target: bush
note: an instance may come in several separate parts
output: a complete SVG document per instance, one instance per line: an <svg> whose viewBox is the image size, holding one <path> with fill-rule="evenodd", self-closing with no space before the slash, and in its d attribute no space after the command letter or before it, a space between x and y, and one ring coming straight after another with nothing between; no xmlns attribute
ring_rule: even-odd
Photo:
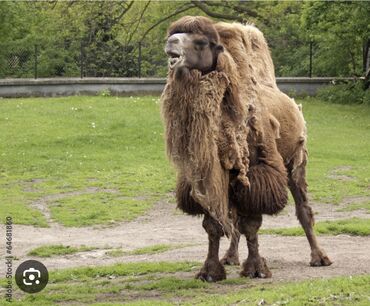
<svg viewBox="0 0 370 306"><path fill-rule="evenodd" d="M108 88L101 90L98 94L99 96L104 97L108 97L112 95L111 90Z"/></svg>
<svg viewBox="0 0 370 306"><path fill-rule="evenodd" d="M334 103L347 104L366 104L370 106L370 90L364 90L362 81L349 82L351 83L342 84L330 85L323 88L318 91L317 96L321 99Z"/></svg>

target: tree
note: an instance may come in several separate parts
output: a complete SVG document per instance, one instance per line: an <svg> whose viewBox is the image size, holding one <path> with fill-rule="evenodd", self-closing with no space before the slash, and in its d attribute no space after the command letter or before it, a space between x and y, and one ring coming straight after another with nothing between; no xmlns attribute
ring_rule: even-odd
<svg viewBox="0 0 370 306"><path fill-rule="evenodd" d="M312 2L305 3L302 16L302 24L307 28L307 33L316 43L319 49L320 60L316 65L316 69L320 72L325 71L331 75L346 76L350 75L355 76L361 76L364 72L363 47L369 39L370 27L370 7L368 3L364 2Z"/></svg>
<svg viewBox="0 0 370 306"><path fill-rule="evenodd" d="M253 23L263 31L271 49L277 76L308 76L310 44L313 41L313 75L318 76L361 76L370 59L369 48L370 44L369 35L370 6L364 2L300 2L278 1L273 2L245 1L198 1L194 0L165 2L147 0L143 1L101 1L97 2L83 1L55 1L44 2L28 1L0 2L0 76L17 76L30 77L33 73L35 44L38 46L38 67L40 76L76 76L80 75L81 51L81 41L83 45L83 56L86 76L138 76L139 53L141 53L141 76L165 76L167 59L163 51L168 24L184 15L199 15L208 16L215 20L247 22ZM14 71L4 69L14 62Z"/></svg>

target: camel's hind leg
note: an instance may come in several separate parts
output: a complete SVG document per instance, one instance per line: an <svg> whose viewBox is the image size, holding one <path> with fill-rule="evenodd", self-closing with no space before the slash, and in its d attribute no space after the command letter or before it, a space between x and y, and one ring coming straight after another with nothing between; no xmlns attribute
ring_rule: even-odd
<svg viewBox="0 0 370 306"><path fill-rule="evenodd" d="M268 278L272 276L266 264L266 260L260 256L259 251L258 237L257 233L262 223L262 215L252 215L250 216L240 216L239 222L239 226L240 232L246 236L247 243L248 249L248 258L244 261L243 265L243 269L239 275L253 278L257 277L262 278Z"/></svg>
<svg viewBox="0 0 370 306"><path fill-rule="evenodd" d="M295 167L289 171L289 175L288 181L290 190L294 199L296 208L296 215L302 226L304 230L309 243L311 248L311 257L310 266L328 266L332 264L331 260L329 259L324 250L319 247L313 228L314 222L314 218L312 208L308 205L307 190L307 185L305 175L306 158L305 157L301 164Z"/></svg>
<svg viewBox="0 0 370 306"><path fill-rule="evenodd" d="M220 239L224 233L221 225L210 216L206 214L203 221L203 226L207 233L208 233L209 245L207 257L205 262L199 273L195 277L204 281L213 282L222 280L226 278L226 272L224 266L220 263L219 258L219 251Z"/></svg>
<svg viewBox="0 0 370 306"><path fill-rule="evenodd" d="M234 223L235 227L230 239L230 244L228 249L225 254L221 260L221 263L225 265L240 265L239 258L238 249L240 237L240 233L237 229L237 218L238 218L236 209L234 207L231 211L230 216Z"/></svg>
<svg viewBox="0 0 370 306"><path fill-rule="evenodd" d="M222 265L240 265L238 250L239 242L240 238L240 234L238 231L234 231L231 236L230 244L228 249L225 254L221 260Z"/></svg>

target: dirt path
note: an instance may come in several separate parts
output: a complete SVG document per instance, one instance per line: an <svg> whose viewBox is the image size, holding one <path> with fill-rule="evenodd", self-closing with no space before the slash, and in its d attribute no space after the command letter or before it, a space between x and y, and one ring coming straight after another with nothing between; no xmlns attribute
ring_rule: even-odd
<svg viewBox="0 0 370 306"><path fill-rule="evenodd" d="M61 244L73 246L85 245L95 247L100 249L75 254L42 259L41 261L50 269L91 265L92 266L122 262L145 261L203 261L207 251L207 237L201 225L201 219L187 216L175 210L174 205L164 202L160 202L146 215L131 222L122 223L114 227L100 227L66 228L55 223L49 228L37 228L30 226L14 225L13 234L13 253L20 261L31 258L26 254L36 247L47 244ZM370 273L370 237L356 237L344 235L319 237L320 243L334 262L333 266L322 268L311 268L308 264L310 257L309 247L305 237L283 237L271 235L261 235L260 239L261 253L266 258L273 273L274 280L288 280ZM155 244L163 244L182 245L182 247L158 254L112 257L106 256L106 251L113 248L121 248L125 251L131 250ZM370 216L358 211L341 213L336 211L338 207L327 205L314 205L314 209L317 213L316 220L347 218L354 216L365 217ZM274 217L265 217L263 228L299 226L294 214L294 209L291 204L281 215ZM244 240L241 244L240 255L241 259L245 259L247 252ZM226 250L228 243L227 239L222 239L221 254ZM4 247L0 251L0 256L5 256ZM4 273L4 265L1 265L0 273ZM237 268L232 269L232 274L236 274ZM2 225L1 232L6 231Z"/></svg>

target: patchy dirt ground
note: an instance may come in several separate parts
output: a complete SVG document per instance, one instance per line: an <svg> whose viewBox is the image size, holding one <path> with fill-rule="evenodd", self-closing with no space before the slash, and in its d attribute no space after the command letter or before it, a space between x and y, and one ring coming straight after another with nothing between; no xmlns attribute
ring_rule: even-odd
<svg viewBox="0 0 370 306"><path fill-rule="evenodd" d="M176 210L175 205L165 202L158 202L149 213L131 222L124 222L112 227L94 227L72 228L64 227L52 221L47 206L48 198L38 200L36 205L47 217L50 228L37 228L30 226L14 225L13 232L13 253L20 261L32 258L26 253L39 246L49 244L61 244L73 246L84 245L97 248L96 250L69 255L45 258L41 261L50 269L92 265L105 265L119 262L162 261L203 261L207 251L207 237L201 225L201 219L187 216ZM286 237L271 235L260 235L260 242L261 254L266 258L273 273L273 280L294 280L320 277L330 277L344 275L366 274L370 273L370 237L356 237L344 235L334 236L319 236L319 242L334 262L333 266L315 268L309 267L310 251L305 237ZM355 217L369 218L369 215L362 211L342 212L337 211L341 206L334 206L326 204L312 204L318 221ZM182 247L174 249L161 253L149 255L124 255L117 257L111 257L106 254L107 250L114 248L122 248L123 252L155 244L165 244L182 245ZM286 227L298 226L299 224L295 216L293 205L289 205L279 216L271 217L264 217L263 228ZM241 241L240 258L244 259L247 255L246 242ZM226 251L229 242L224 237L221 247L221 255ZM365 198L346 199L346 203L353 201L358 202L369 199ZM237 275L238 267L229 269L232 276ZM5 255L4 248L0 249L0 257ZM5 266L1 265L0 273L4 272ZM2 225L1 232L6 231ZM91 190L86 192L95 192Z"/></svg>

